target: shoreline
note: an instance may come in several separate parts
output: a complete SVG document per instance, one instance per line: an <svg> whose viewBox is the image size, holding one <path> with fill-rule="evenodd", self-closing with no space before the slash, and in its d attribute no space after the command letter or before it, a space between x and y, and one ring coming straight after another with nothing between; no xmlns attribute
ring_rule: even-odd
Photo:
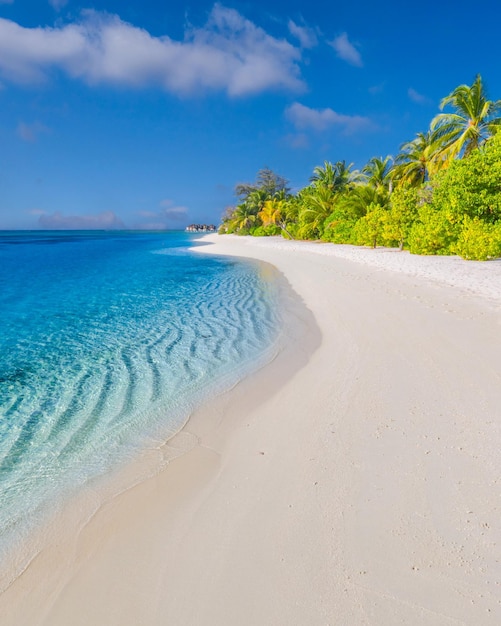
<svg viewBox="0 0 501 626"><path fill-rule="evenodd" d="M499 314L497 297L486 299L422 278L375 267L279 241L256 241L208 235L200 241L214 243L206 252L256 258L277 266L309 310L291 308L286 328L288 343L275 360L193 415L180 436L195 436L199 443L157 475L129 489L105 505L76 536L41 555L0 599L4 625L113 624L306 624L497 623L501 620L499 550L496 482L501 461L499 354Z"/></svg>
<svg viewBox="0 0 501 626"><path fill-rule="evenodd" d="M254 248L290 251L304 252L351 261L376 269L394 272L429 281L439 285L454 287L494 302L501 302L501 258L485 261L473 261L465 260L458 256L438 256L412 255L406 250L401 251L396 248L354 246L350 244L335 244L318 241L296 241L286 240L281 237L241 237L224 235L225 239L233 237L242 241L241 250L248 250ZM211 241L216 241L213 236Z"/></svg>
<svg viewBox="0 0 501 626"><path fill-rule="evenodd" d="M138 456L107 474L95 477L85 487L58 506L56 513L43 520L41 525L29 535L30 546L28 559L15 548L5 554L8 566L0 569L0 580L5 589L0 594L0 610L6 623L42 624L39 613L44 604L44 597L51 597L71 568L80 566L80 558L73 564L62 554L61 545L73 555L79 551L78 545L96 516L106 520L107 510L134 490L142 490L142 484L154 480L171 465L189 465L185 477L183 469L175 470L179 483L168 487L174 493L169 496L174 506L182 492L191 489L190 474L215 471L214 459L218 453L205 453L210 444L201 442L214 434L221 425L221 414L228 412L229 397L233 401L247 395L247 387L258 386L261 392L271 396L276 392L275 385L303 366L308 354L316 349L320 341L314 319L281 273L267 263L254 259L264 268L269 265L277 291L277 298L285 324L286 332L281 332L268 349L268 355L257 360L246 375L228 388L210 395L203 404L195 408L178 431L157 446L141 449ZM302 349L291 361L287 357L287 348L293 343ZM26 585L30 588L30 599L34 608L24 606ZM275 370L271 386L264 372L270 368ZM228 437L233 427L230 423L224 430L224 438ZM248 405L260 403L257 395L254 402L245 401ZM201 474L197 479L203 484L204 478Z"/></svg>
<svg viewBox="0 0 501 626"><path fill-rule="evenodd" d="M27 546L22 543L2 552L3 562L0 571L0 608L2 604L2 596L46 549L53 551L63 534L65 543L71 544L71 533L79 534L95 516L113 500L145 481L152 479L179 457L187 454L200 443L201 438L218 424L216 416L220 411L220 405L225 405L225 396L254 378L264 368L270 367L286 348L288 342L280 332L265 351L251 362L238 368L238 380L219 381L217 389L211 390L201 404L194 402L194 407L176 431L159 429L157 433L152 433L144 439L143 446L138 446L136 455L115 467L105 474L96 475L77 491L69 492L64 500L56 504L54 511L42 513L38 524L22 537L22 541L27 541ZM287 328L292 329L299 325L307 333L315 328L314 321L291 289L286 279L270 265L255 259L257 265L265 275L264 279L274 283L278 308L293 311L288 317ZM305 353L312 349L304 341ZM291 367L279 368L290 373ZM294 340L298 340L300 332L296 331ZM70 533L65 532L66 527L71 528ZM293 367L300 367L295 361Z"/></svg>

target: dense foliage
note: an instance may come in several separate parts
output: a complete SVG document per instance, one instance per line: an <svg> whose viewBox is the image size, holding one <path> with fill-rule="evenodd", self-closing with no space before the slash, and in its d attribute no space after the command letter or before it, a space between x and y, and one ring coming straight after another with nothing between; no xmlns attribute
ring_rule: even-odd
<svg viewBox="0 0 501 626"><path fill-rule="evenodd" d="M477 76L472 86L462 85L441 101L441 109L451 105L454 111L437 115L432 121L429 130L404 143L395 159L373 157L360 172L342 160L336 163L326 162L314 169L309 185L293 195L286 179L266 167L259 172L255 183L236 185L238 204L226 210L219 232L259 236L281 235L290 239L318 240L376 247L382 245L407 249L414 254L457 254L466 259L485 260L501 256L501 132L497 132L501 122L501 101L488 101L481 77Z"/></svg>

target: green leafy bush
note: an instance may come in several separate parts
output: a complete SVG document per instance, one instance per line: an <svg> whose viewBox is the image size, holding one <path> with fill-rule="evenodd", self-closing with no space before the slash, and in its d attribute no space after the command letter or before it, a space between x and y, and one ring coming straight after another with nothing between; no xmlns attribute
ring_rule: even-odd
<svg viewBox="0 0 501 626"><path fill-rule="evenodd" d="M391 196L391 206L384 228L384 235L387 240L393 242L402 249L407 242L412 227L418 215L418 209L419 193L417 188L402 184L396 187Z"/></svg>
<svg viewBox="0 0 501 626"><path fill-rule="evenodd" d="M493 224L487 223L477 218L465 218L462 229L457 240L452 247L453 251L464 259L484 261L491 258L496 258L501 256L501 223Z"/></svg>
<svg viewBox="0 0 501 626"><path fill-rule="evenodd" d="M272 236L280 234L281 230L279 226L271 225L265 226L261 225L252 229L251 234L258 237L268 236Z"/></svg>
<svg viewBox="0 0 501 626"><path fill-rule="evenodd" d="M371 204L368 208L367 214L356 222L352 232L353 243L357 245L370 246L374 248L378 245L385 245L387 242L385 238L384 231L388 217L389 211L376 204Z"/></svg>
<svg viewBox="0 0 501 626"><path fill-rule="evenodd" d="M487 222L494 223L501 219L501 135L499 133L486 142L485 146L475 150L467 157L453 161L447 169L434 176L433 206L438 210L450 211L458 220L462 219L465 215L473 219L479 218Z"/></svg>
<svg viewBox="0 0 501 626"><path fill-rule="evenodd" d="M316 227L315 223L308 223L300 222L295 232L297 239L306 240L316 240L320 238L321 234L320 229Z"/></svg>
<svg viewBox="0 0 501 626"><path fill-rule="evenodd" d="M356 219L351 219L346 217L343 212L335 211L325 220L323 231L322 240L327 242L336 243L352 243L352 232L356 223Z"/></svg>
<svg viewBox="0 0 501 626"><path fill-rule="evenodd" d="M418 218L414 223L410 231L409 238L409 249L412 254L433 255L446 255L452 253L451 245L456 241L458 234L458 226L455 221L453 216L447 211L438 211L428 205L423 205L418 212Z"/></svg>

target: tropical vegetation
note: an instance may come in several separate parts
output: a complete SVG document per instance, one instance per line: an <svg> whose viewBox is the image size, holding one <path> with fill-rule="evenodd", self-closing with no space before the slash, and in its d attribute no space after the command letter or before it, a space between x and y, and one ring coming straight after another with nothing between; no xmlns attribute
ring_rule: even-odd
<svg viewBox="0 0 501 626"><path fill-rule="evenodd" d="M373 157L360 171L344 161L328 162L314 168L308 185L293 194L287 180L267 167L259 171L255 183L237 184L235 192L239 202L233 207L228 207L218 232L260 236L280 235L289 239L317 240L367 246L390 246L408 250L414 254L459 255L466 259L484 260L501 257L501 131L501 101L489 100L480 74L471 85L460 85L441 101L439 114L431 121L429 129L402 144L397 156Z"/></svg>

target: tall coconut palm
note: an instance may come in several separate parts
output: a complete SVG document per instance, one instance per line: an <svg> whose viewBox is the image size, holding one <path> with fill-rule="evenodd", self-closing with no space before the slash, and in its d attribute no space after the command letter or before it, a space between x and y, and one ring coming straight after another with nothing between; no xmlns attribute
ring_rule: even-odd
<svg viewBox="0 0 501 626"><path fill-rule="evenodd" d="M346 161L339 161L333 164L325 160L323 167L319 166L315 167L312 175L310 181L314 187L324 187L335 193L341 192L360 179L360 174L357 170L352 170L353 164L346 165Z"/></svg>
<svg viewBox="0 0 501 626"><path fill-rule="evenodd" d="M280 227L290 239L294 238L288 230L287 227L287 209L288 203L286 199L273 198L265 201L262 209L258 214L258 216L261 220L264 226L274 225Z"/></svg>
<svg viewBox="0 0 501 626"><path fill-rule="evenodd" d="M392 182L391 178L392 170L392 164L393 160L391 156L387 156L383 159L382 157L372 157L361 171L364 176L367 184L379 191L385 190L391 193Z"/></svg>
<svg viewBox="0 0 501 626"><path fill-rule="evenodd" d="M337 197L329 188L322 186L316 187L311 185L299 191L298 200L300 204L299 215L299 234L301 238L312 239L318 238L322 235L323 225L326 219L332 211Z"/></svg>
<svg viewBox="0 0 501 626"><path fill-rule="evenodd" d="M245 202L236 207L232 214L230 222L235 230L247 229L255 225L258 220L257 211L255 207Z"/></svg>
<svg viewBox="0 0 501 626"><path fill-rule="evenodd" d="M245 203L259 211L262 209L263 205L270 196L268 192L264 189L256 189L253 191L251 191L246 200Z"/></svg>
<svg viewBox="0 0 501 626"><path fill-rule="evenodd" d="M448 104L454 108L454 113L441 113L432 120L431 128L441 145L440 153L448 160L459 155L468 156L471 152L485 141L501 123L501 100L494 101L488 100L481 76L477 75L472 85L460 85L441 101L440 107L442 111Z"/></svg>
<svg viewBox="0 0 501 626"><path fill-rule="evenodd" d="M421 132L417 134L416 138L401 145L401 152L395 159L395 164L392 174L394 180L401 180L413 186L418 186L425 182L436 170L440 168L441 163L437 156L437 145L435 137L431 130L424 133Z"/></svg>
<svg viewBox="0 0 501 626"><path fill-rule="evenodd" d="M385 209L389 208L390 198L389 191L383 187L369 184L358 185L352 190L341 197L339 203L339 209L348 217L352 219L358 219L366 215L371 205L377 205Z"/></svg>

